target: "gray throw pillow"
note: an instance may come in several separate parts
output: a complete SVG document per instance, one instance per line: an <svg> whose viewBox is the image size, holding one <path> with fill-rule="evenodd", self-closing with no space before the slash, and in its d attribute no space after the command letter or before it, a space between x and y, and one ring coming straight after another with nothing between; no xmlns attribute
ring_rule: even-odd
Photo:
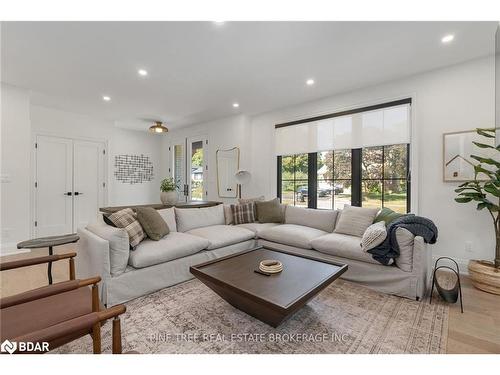
<svg viewBox="0 0 500 375"><path fill-rule="evenodd" d="M138 220L148 237L155 241L159 240L169 233L169 228L162 216L158 213L156 209L149 207L138 207L136 210Z"/></svg>
<svg viewBox="0 0 500 375"><path fill-rule="evenodd" d="M269 201L256 201L255 203L257 214L257 219L259 223L283 223L283 211L280 204L278 199L276 198Z"/></svg>

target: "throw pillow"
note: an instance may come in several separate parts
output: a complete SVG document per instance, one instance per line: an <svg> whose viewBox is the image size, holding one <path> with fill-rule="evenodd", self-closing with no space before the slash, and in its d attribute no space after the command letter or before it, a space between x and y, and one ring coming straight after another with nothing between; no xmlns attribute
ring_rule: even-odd
<svg viewBox="0 0 500 375"><path fill-rule="evenodd" d="M138 207L136 210L137 218L144 231L145 231L148 237L155 241L158 241L170 232L167 224L160 214L157 211L157 210L151 207Z"/></svg>
<svg viewBox="0 0 500 375"><path fill-rule="evenodd" d="M109 216L112 214L107 213L103 213L102 216L104 222L108 225L116 228L116 226L109 218Z"/></svg>
<svg viewBox="0 0 500 375"><path fill-rule="evenodd" d="M258 202L259 201L264 201L265 199L265 197L263 195L258 197L252 198L239 198L238 201L239 204L254 203ZM256 205L254 205L254 215L256 220L257 220L257 216Z"/></svg>
<svg viewBox="0 0 500 375"><path fill-rule="evenodd" d="M276 198L269 201L259 201L255 202L257 214L257 220L261 223L283 223L283 211L280 204L278 199Z"/></svg>
<svg viewBox="0 0 500 375"><path fill-rule="evenodd" d="M343 209L337 222L334 232L337 233L351 235L359 237L362 237L366 230L373 222L379 210L378 208L368 208L351 206L346 204Z"/></svg>
<svg viewBox="0 0 500 375"><path fill-rule="evenodd" d="M109 216L109 220L119 228L123 228L127 231L131 248L134 249L145 237L144 232L132 209L130 207L125 209L121 210L114 213Z"/></svg>
<svg viewBox="0 0 500 375"><path fill-rule="evenodd" d="M377 222L383 221L387 225L393 221L394 220L404 215L399 213L398 213L389 208L382 208L382 209L375 218L374 223Z"/></svg>
<svg viewBox="0 0 500 375"><path fill-rule="evenodd" d="M234 224L233 219L232 209L231 206L233 205L225 204L223 206L224 211L225 223L227 225L229 225Z"/></svg>
<svg viewBox="0 0 500 375"><path fill-rule="evenodd" d="M255 222L254 209L254 203L247 203L245 204L231 205L232 220L234 225L249 223Z"/></svg>
<svg viewBox="0 0 500 375"><path fill-rule="evenodd" d="M361 242L361 247L363 251L367 251L374 248L383 243L387 236L387 232L384 220L373 224L368 227L363 235Z"/></svg>

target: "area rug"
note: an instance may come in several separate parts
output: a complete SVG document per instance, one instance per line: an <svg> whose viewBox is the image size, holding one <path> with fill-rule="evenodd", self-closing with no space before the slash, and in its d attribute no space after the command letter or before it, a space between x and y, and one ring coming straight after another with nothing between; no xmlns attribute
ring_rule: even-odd
<svg viewBox="0 0 500 375"><path fill-rule="evenodd" d="M306 353L446 353L448 325L448 307L436 298L430 306L428 299L420 302L376 292L367 288L341 280L337 280L313 299L303 308L277 328L271 327L231 306L198 280L192 280L134 300L127 303L127 311L122 317L122 334L123 350L147 353ZM57 349L56 353L92 353L92 340L87 336ZM109 321L102 329L103 352L111 353L111 325Z"/></svg>

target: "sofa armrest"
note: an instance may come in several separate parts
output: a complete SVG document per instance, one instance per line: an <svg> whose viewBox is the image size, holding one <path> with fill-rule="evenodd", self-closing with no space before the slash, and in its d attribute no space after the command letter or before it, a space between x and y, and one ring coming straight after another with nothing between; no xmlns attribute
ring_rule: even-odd
<svg viewBox="0 0 500 375"><path fill-rule="evenodd" d="M429 284L430 276L431 253L429 248L421 236L416 236L414 240L413 257L413 266L412 273L419 277L417 278L422 281L422 285L418 285L419 296L424 296L426 291Z"/></svg>
<svg viewBox="0 0 500 375"><path fill-rule="evenodd" d="M84 228L78 228L77 232L80 237L80 239L77 245L76 272L77 278L83 279L95 276L99 276L105 281L111 277L110 268L109 242Z"/></svg>

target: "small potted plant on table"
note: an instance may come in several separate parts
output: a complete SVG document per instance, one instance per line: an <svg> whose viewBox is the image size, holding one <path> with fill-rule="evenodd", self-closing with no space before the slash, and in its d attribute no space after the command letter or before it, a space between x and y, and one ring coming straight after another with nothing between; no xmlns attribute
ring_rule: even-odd
<svg viewBox="0 0 500 375"><path fill-rule="evenodd" d="M492 219L496 241L496 248L494 261L482 260L470 260L468 268L472 283L477 288L495 294L500 294L500 219L499 215L500 203L500 146L496 146L477 142L472 142L479 148L493 150L495 156L489 158L475 155L471 155L472 158L479 162L474 168L474 179L461 184L455 191L458 195L454 200L459 203L465 203L472 202L477 203L477 210L487 210ZM495 138L495 129L477 129L477 133L486 138ZM478 175L487 178L479 180Z"/></svg>
<svg viewBox="0 0 500 375"><path fill-rule="evenodd" d="M179 198L178 197L177 186L173 178L166 178L162 180L160 188L161 191L160 196L161 202L165 205L172 205L177 203Z"/></svg>

